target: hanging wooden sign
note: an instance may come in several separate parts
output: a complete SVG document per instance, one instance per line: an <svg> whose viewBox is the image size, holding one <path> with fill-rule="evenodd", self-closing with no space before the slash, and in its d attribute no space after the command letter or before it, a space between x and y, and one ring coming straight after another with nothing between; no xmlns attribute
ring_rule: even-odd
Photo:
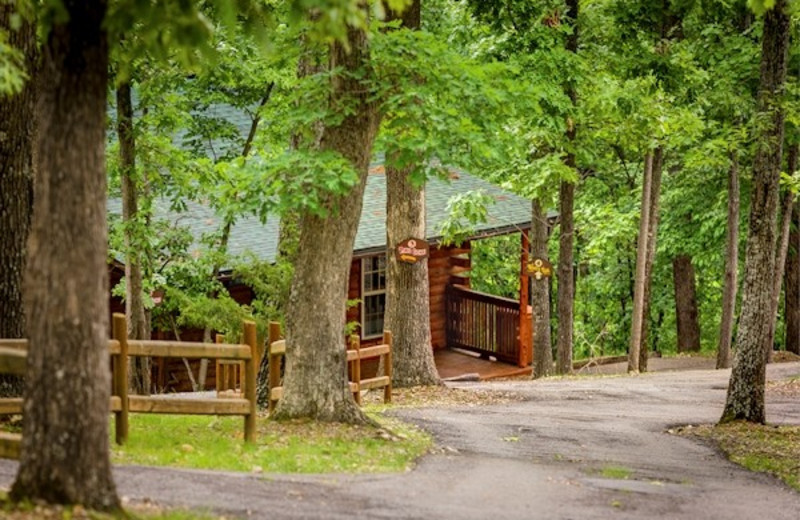
<svg viewBox="0 0 800 520"><path fill-rule="evenodd" d="M429 252L429 244L423 239L413 238L409 238L397 244L395 249L397 260L405 263L414 264L428 256Z"/></svg>
<svg viewBox="0 0 800 520"><path fill-rule="evenodd" d="M539 258L533 258L526 266L526 274L538 280L551 277L552 275L552 264L545 259Z"/></svg>

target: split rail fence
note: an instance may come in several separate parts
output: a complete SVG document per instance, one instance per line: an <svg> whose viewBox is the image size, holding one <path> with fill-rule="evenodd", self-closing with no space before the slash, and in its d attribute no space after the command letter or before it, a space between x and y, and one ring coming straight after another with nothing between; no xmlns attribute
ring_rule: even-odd
<svg viewBox="0 0 800 520"><path fill-rule="evenodd" d="M368 347L361 347L359 336L351 336L350 345L347 351L347 359L350 377L349 388L356 402L361 406L361 390L384 388L384 403L391 403L392 381L392 336L390 331L384 331L382 344ZM268 382L269 396L268 408L271 413L283 395L283 388L281 384L281 364L286 352L286 341L282 339L279 323L270 323L268 340L269 370ZM361 362L369 359L380 358L379 365L383 367L383 374L371 378L361 379Z"/></svg>
<svg viewBox="0 0 800 520"><path fill-rule="evenodd" d="M132 340L127 338L127 325L124 314L113 314L113 338L108 343L112 366L112 389L109 407L115 418L115 442L121 445L127 441L129 430L129 413L148 413L202 415L239 415L244 417L244 437L246 442L254 442L256 437L256 380L260 357L257 343L255 322L244 321L244 344L239 344L141 340ZM199 359L216 359L226 363L241 363L243 378L240 396L222 399L177 398L160 396L128 395L129 356ZM25 375L28 340L24 339L12 340L0 339L0 372L15 375ZM0 458L18 458L21 438L19 434L0 432ZM0 402L0 415L22 414L22 398L2 398Z"/></svg>

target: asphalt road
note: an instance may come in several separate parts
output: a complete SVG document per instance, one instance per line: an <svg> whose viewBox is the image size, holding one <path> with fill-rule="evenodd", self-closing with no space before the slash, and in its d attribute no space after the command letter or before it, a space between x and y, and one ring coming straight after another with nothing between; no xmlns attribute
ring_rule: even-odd
<svg viewBox="0 0 800 520"><path fill-rule="evenodd" d="M695 440L665 433L671 426L715 422L723 407L729 371L698 370L681 372L663 372L621 377L460 384L464 387L495 388L523 393L525 401L492 406L406 410L397 413L433 433L440 449L422 459L412 472L388 475L342 475L306 476L258 475L136 467L118 467L115 474L120 494L131 500L146 500L169 506L204 508L235 518L282 519L607 519L646 519L651 518L800 520L800 495L767 475L750 473L729 462L711 447ZM800 401L786 397L768 397L768 422L800 425ZM800 375L800 362L769 365L768 378L775 379ZM15 463L3 460L0 464L0 486L9 486L14 477Z"/></svg>

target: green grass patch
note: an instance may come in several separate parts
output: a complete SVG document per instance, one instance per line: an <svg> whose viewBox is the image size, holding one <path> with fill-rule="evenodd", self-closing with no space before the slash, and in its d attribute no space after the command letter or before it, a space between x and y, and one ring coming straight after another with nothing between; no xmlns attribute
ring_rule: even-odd
<svg viewBox="0 0 800 520"><path fill-rule="evenodd" d="M604 478L620 480L628 480L632 475L632 470L628 468L620 466L605 466L600 471L600 475Z"/></svg>
<svg viewBox="0 0 800 520"><path fill-rule="evenodd" d="M415 459L428 451L432 444L429 436L412 426L390 418L372 416L381 423L382 428L301 421L279 422L259 418L257 443L247 445L243 440L243 419L236 417L130 414L129 442L123 446L112 445L112 461L117 464L134 464L265 473L329 473L342 472L357 473L405 471L411 467Z"/></svg>
<svg viewBox="0 0 800 520"><path fill-rule="evenodd" d="M692 434L714 441L730 460L752 471L763 472L774 476L800 492L800 426L773 426L754 424L743 422L734 422L729 424L682 429L682 433Z"/></svg>

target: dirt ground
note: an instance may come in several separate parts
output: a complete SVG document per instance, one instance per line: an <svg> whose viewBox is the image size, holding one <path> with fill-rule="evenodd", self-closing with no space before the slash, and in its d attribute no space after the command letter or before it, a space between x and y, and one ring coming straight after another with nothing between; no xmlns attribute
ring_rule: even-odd
<svg viewBox="0 0 800 520"><path fill-rule="evenodd" d="M676 425L713 423L722 411L730 370L710 370L704 365L689 371L683 362L680 371L662 371L632 376L462 383L458 387L520 393L524 400L486 406L468 406L396 410L396 414L425 428L436 437L438 449L422 459L412 472L388 475L256 475L134 467L116 467L116 478L121 495L132 501L154 501L163 505L209 509L230 518L347 519L387 518L420 519L440 518L475 519L640 519L644 518L739 519L762 518L796 520L800 519L800 495L767 475L750 473L729 462L710 446L694 439L670 435L665 431ZM800 401L795 394L768 393L768 419L771 423L800 425ZM800 376L800 362L769 364L767 377L773 381ZM0 464L0 486L9 486L14 477L15 463L3 460Z"/></svg>

